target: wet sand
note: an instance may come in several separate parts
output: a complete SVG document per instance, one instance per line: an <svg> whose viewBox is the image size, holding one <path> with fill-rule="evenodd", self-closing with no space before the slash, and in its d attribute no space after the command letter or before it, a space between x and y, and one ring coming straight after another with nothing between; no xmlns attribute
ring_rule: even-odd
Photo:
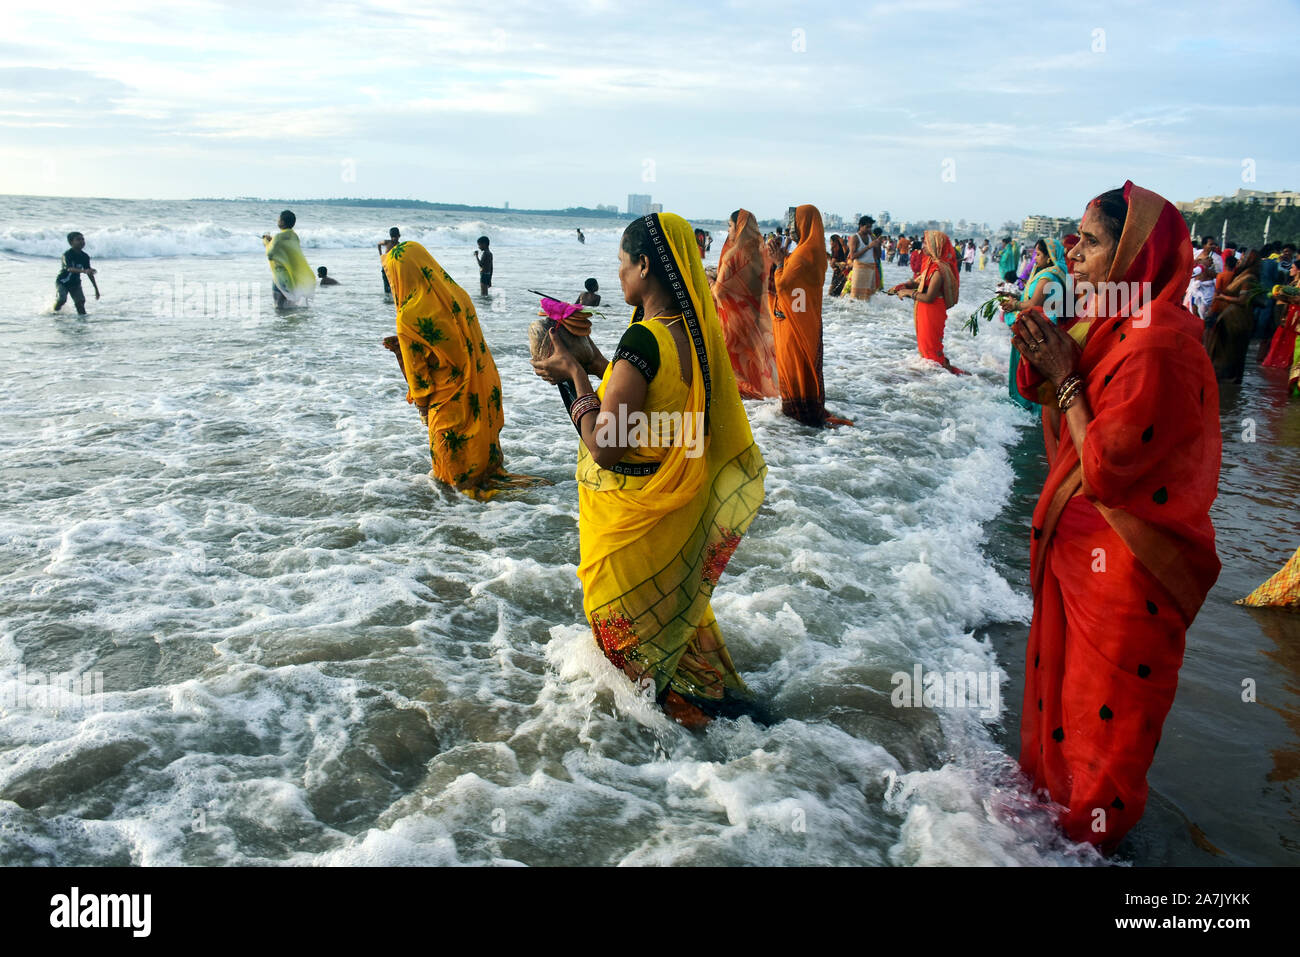
<svg viewBox="0 0 1300 957"><path fill-rule="evenodd" d="M1282 566L1300 544L1300 400L1285 401L1285 370L1262 369L1254 364L1255 343L1242 386L1221 383L1220 406L1224 440L1219 494L1212 512L1222 572L1188 634L1178 691L1149 774L1150 796L1144 817L1118 848L1114 859L1140 866L1300 865L1300 614L1274 609L1248 609L1234 604ZM1028 429L1011 455L1019 482L990 533L990 548L1001 572L1016 588L1028 591L1028 524L1046 472L1040 429ZM976 633L989 635L1008 680L1004 687L1007 713L998 741L1014 756L1018 751L1027 625L1007 622ZM1251 681L1257 701L1242 700Z"/></svg>

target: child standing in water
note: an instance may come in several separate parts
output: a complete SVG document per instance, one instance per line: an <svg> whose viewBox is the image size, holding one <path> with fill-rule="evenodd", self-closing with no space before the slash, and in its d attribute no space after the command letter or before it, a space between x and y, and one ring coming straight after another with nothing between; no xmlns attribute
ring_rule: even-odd
<svg viewBox="0 0 1300 957"><path fill-rule="evenodd" d="M87 275L94 289L96 299L101 298L95 278L96 271L90 266L90 257L84 253L85 239L81 233L73 231L66 235L70 248L64 253L61 262L61 270L56 279L57 298L53 308L56 313L60 310L70 296L79 315L86 315L84 294L81 287L81 275Z"/></svg>
<svg viewBox="0 0 1300 957"><path fill-rule="evenodd" d="M598 292L598 281L593 277L586 280L584 284L586 290L579 295L575 302L580 305L588 307L595 307L600 305L601 298Z"/></svg>
<svg viewBox="0 0 1300 957"><path fill-rule="evenodd" d="M478 249L474 254L480 270L480 285L482 297L487 298L492 283L493 263L493 256L489 249L489 238L485 236L480 236L477 241Z"/></svg>
<svg viewBox="0 0 1300 957"><path fill-rule="evenodd" d="M389 239L382 241L377 244L377 249L382 261L383 257L395 246L400 242L400 231L397 226L389 229ZM391 290L387 275L381 265L381 276L383 283L385 298L391 298Z"/></svg>

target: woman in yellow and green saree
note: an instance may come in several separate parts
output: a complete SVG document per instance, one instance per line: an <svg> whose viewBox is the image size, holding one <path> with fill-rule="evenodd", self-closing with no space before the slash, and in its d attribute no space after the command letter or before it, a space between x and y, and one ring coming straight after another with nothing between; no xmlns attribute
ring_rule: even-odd
<svg viewBox="0 0 1300 957"><path fill-rule="evenodd" d="M469 295L457 285L421 244L402 241L384 255L383 268L391 286L397 313L397 334L383 343L396 353L408 385L407 402L415 404L427 429L433 477L478 500L490 499L501 491L546 483L542 479L506 473L498 438L504 421L500 378Z"/></svg>
<svg viewBox="0 0 1300 957"><path fill-rule="evenodd" d="M651 685L665 713L687 727L700 727L716 716L767 719L736 670L709 603L713 589L762 501L766 465L754 441L728 356L726 343L690 224L674 214L653 214L633 222L624 233L620 250L620 283L634 316L611 361L596 359L601 384L593 393L588 375L559 343L551 357L533 362L539 375L553 382L571 380L577 392L569 411L581 437L578 460L580 559L578 575L583 584L584 610L605 657L640 685Z"/></svg>
<svg viewBox="0 0 1300 957"><path fill-rule="evenodd" d="M293 228L296 224L296 216L291 210L285 210L280 214L277 224L280 231L273 236L266 234L262 236L272 276L272 294L276 309L290 308L304 303L310 299L316 288L316 276L302 252L299 239Z"/></svg>

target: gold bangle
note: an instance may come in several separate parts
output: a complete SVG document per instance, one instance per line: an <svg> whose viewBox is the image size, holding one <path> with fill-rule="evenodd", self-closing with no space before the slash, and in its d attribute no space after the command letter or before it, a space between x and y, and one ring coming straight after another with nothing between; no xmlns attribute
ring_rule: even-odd
<svg viewBox="0 0 1300 957"><path fill-rule="evenodd" d="M1065 380L1057 392L1058 408L1063 411L1069 408L1082 390L1083 385L1082 378L1075 372Z"/></svg>

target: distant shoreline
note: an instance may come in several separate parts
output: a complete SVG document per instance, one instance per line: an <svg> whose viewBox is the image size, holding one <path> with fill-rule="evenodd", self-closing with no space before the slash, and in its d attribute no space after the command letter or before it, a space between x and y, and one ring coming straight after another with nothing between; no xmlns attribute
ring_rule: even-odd
<svg viewBox="0 0 1300 957"><path fill-rule="evenodd" d="M248 197L231 198L191 198L189 202L251 202L286 205L324 205L369 208L412 208L438 211L463 212L517 213L533 215L562 216L613 219L628 221L637 217L627 213L583 207L574 207L562 209L533 209L442 203L404 199L329 198L317 199L291 199Z"/></svg>
<svg viewBox="0 0 1300 957"><path fill-rule="evenodd" d="M640 217L628 213L584 207L573 207L561 209L533 209L433 202L409 199L341 198L292 199L245 196L235 197L193 197L178 199L96 196L58 196L43 194L0 194L0 198L89 200L119 202L150 203L256 203L286 207L316 205L363 208L415 209L450 212L536 215L554 217L580 217L590 219L601 219L626 223ZM725 223L725 219L714 217L687 218L690 222L712 225ZM780 221L772 219L771 224L779 225Z"/></svg>

